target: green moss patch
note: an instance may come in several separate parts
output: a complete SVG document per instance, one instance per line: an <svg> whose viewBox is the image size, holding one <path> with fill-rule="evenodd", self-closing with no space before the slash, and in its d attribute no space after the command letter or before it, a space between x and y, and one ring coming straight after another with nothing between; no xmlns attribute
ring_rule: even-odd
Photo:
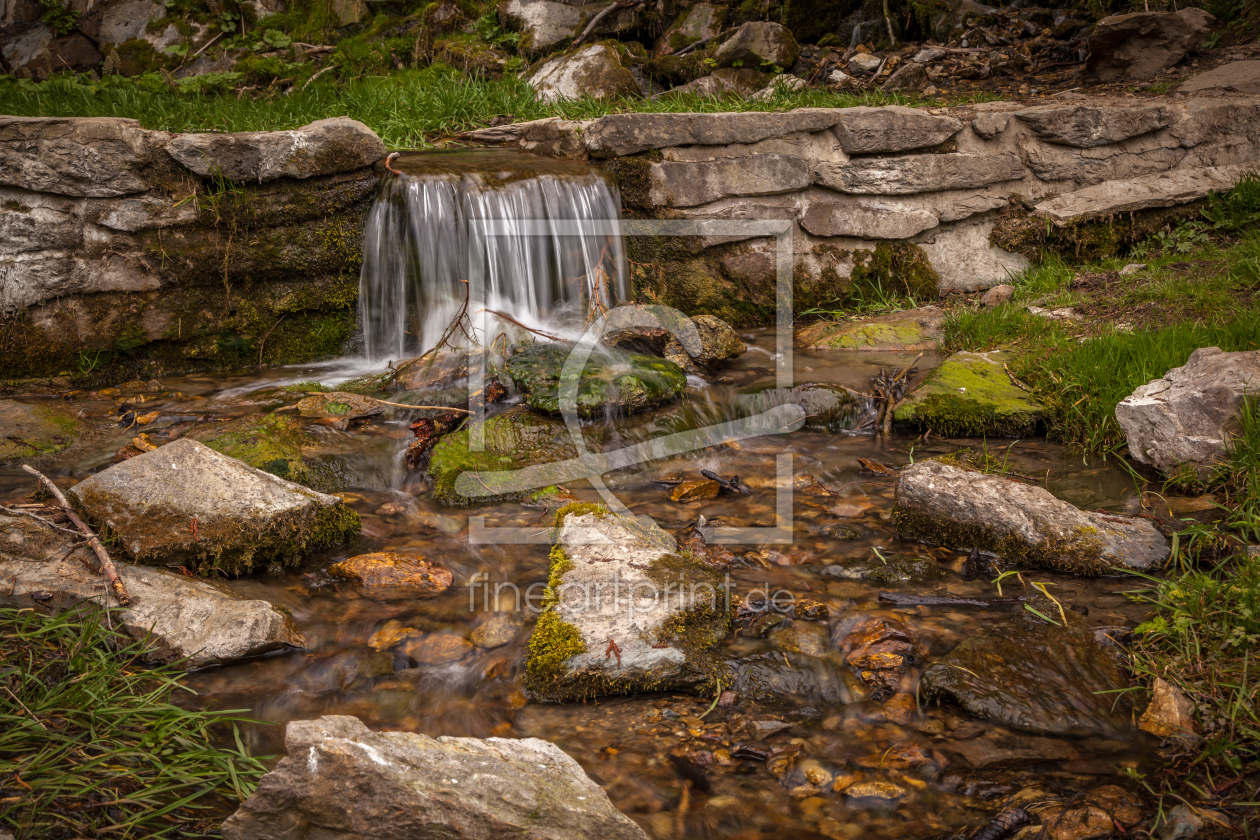
<svg viewBox="0 0 1260 840"><path fill-rule="evenodd" d="M894 414L896 421L911 423L945 437L972 436L1019 436L1031 433L1046 414L1045 406L1028 393L1012 383L1005 368L1009 355L998 350L985 353L960 352L947 359L929 374L926 380L899 405Z"/></svg>
<svg viewBox="0 0 1260 840"><path fill-rule="evenodd" d="M686 376L678 365L662 358L639 354L625 354L596 351L586 362L576 389L576 413L583 418L601 416L608 410L639 411L654 407L677 397L685 387ZM572 350L568 345L550 344L529 344L517 350L507 361L506 373L525 394L526 404L554 416L561 413L559 393L564 368Z"/></svg>
<svg viewBox="0 0 1260 840"><path fill-rule="evenodd" d="M216 451L242 461L251 466L290 481L325 492L341 489L343 484L333 463L304 458L303 448L312 446L316 442L297 418L273 414L250 417L198 431L192 436Z"/></svg>
<svg viewBox="0 0 1260 840"><path fill-rule="evenodd" d="M80 426L79 421L67 413L50 407L19 403L8 400L0 400L0 437L0 462L23 460L58 452L70 445L77 436Z"/></svg>

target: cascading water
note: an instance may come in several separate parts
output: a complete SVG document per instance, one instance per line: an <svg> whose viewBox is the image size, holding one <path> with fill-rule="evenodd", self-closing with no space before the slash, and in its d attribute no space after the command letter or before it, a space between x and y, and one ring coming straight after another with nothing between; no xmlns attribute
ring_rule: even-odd
<svg viewBox="0 0 1260 840"><path fill-rule="evenodd" d="M394 165L405 174L386 176L367 220L359 304L366 356L376 359L401 359L434 347L466 299L465 279L473 290L469 314L477 324L479 308L501 312L530 327L553 326L549 332L564 331L566 314L580 327L592 300L608 306L627 296L626 268L620 229L619 191L602 174L583 165L501 150L416 153L399 158ZM488 345L502 328L512 333L513 325L501 321L476 339Z"/></svg>

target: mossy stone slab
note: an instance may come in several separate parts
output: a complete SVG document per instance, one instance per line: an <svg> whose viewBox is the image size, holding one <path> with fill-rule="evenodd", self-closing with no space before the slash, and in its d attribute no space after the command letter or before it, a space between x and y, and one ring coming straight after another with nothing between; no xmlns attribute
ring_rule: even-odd
<svg viewBox="0 0 1260 840"><path fill-rule="evenodd" d="M0 462L15 461L54 453L66 448L73 442L79 430L80 425L78 420L66 413L49 407L20 403L10 400L0 400L0 458Z"/></svg>
<svg viewBox="0 0 1260 840"><path fill-rule="evenodd" d="M991 351L986 353L960 352L949 357L930 373L920 386L906 397L894 414L895 420L931 429L935 434L947 437L972 436L1019 436L1031 433L1046 415L1047 408L1028 392L1013 384L1005 366L1012 356L1004 351Z"/></svg>
<svg viewBox="0 0 1260 840"><path fill-rule="evenodd" d="M287 480L324 492L342 489L337 467L330 461L305 458L304 449L317 445L316 439L306 431L302 422L294 417L276 414L252 416L196 430L191 436L217 452L239 460L255 468Z"/></svg>
<svg viewBox="0 0 1260 840"><path fill-rule="evenodd" d="M585 361L576 390L576 412L582 418L601 416L608 410L631 413L655 407L676 398L685 388L687 378L679 365L665 359L643 354L626 354L598 349ZM516 386L524 393L526 404L540 411L556 416L560 416L559 391L563 370L572 350L569 346L555 343L536 343L517 348L506 364L506 372Z"/></svg>
<svg viewBox="0 0 1260 840"><path fill-rule="evenodd" d="M807 348L880 352L907 351L915 352L936 350L942 341L945 315L939 308L929 306L922 308L851 320L817 322L799 330L796 337L798 343Z"/></svg>

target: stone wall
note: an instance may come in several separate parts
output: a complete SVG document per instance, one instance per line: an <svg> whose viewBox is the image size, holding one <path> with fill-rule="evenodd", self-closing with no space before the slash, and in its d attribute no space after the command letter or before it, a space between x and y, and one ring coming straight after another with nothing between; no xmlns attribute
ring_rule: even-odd
<svg viewBox="0 0 1260 840"><path fill-rule="evenodd" d="M513 145L536 153L591 160L617 174L629 214L641 218L702 219L787 219L793 223L797 311L837 299L860 275L924 292L975 291L1004 283L1046 248L1057 244L1086 257L1111 252L1149 229L1142 220L1204 198L1211 190L1228 189L1242 172L1260 163L1260 98L1240 94L1113 99L1068 94L1041 106L994 102L943 109L914 109L898 106L719 114L617 114L590 121L542 120L470 132L463 138L472 143ZM681 240L650 238L629 241L637 292L693 313L712 312L740 325L769 322L774 307L774 241L725 235Z"/></svg>
<svg viewBox="0 0 1260 840"><path fill-rule="evenodd" d="M363 225L379 177L372 166L386 154L382 142L364 125L349 119L324 120L296 130L250 134L174 134L143 129L133 120L106 118L0 118L0 380L82 374L148 378L172 371L242 368L259 364L295 362L335 354L353 331Z"/></svg>

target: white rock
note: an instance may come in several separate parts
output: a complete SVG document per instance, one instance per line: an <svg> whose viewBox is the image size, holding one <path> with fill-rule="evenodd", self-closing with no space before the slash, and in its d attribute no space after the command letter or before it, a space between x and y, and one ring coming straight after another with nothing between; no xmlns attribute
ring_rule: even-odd
<svg viewBox="0 0 1260 840"><path fill-rule="evenodd" d="M882 59L873 55L860 53L853 56L848 63L849 68L853 71L864 74L871 73L878 69L882 63Z"/></svg>

